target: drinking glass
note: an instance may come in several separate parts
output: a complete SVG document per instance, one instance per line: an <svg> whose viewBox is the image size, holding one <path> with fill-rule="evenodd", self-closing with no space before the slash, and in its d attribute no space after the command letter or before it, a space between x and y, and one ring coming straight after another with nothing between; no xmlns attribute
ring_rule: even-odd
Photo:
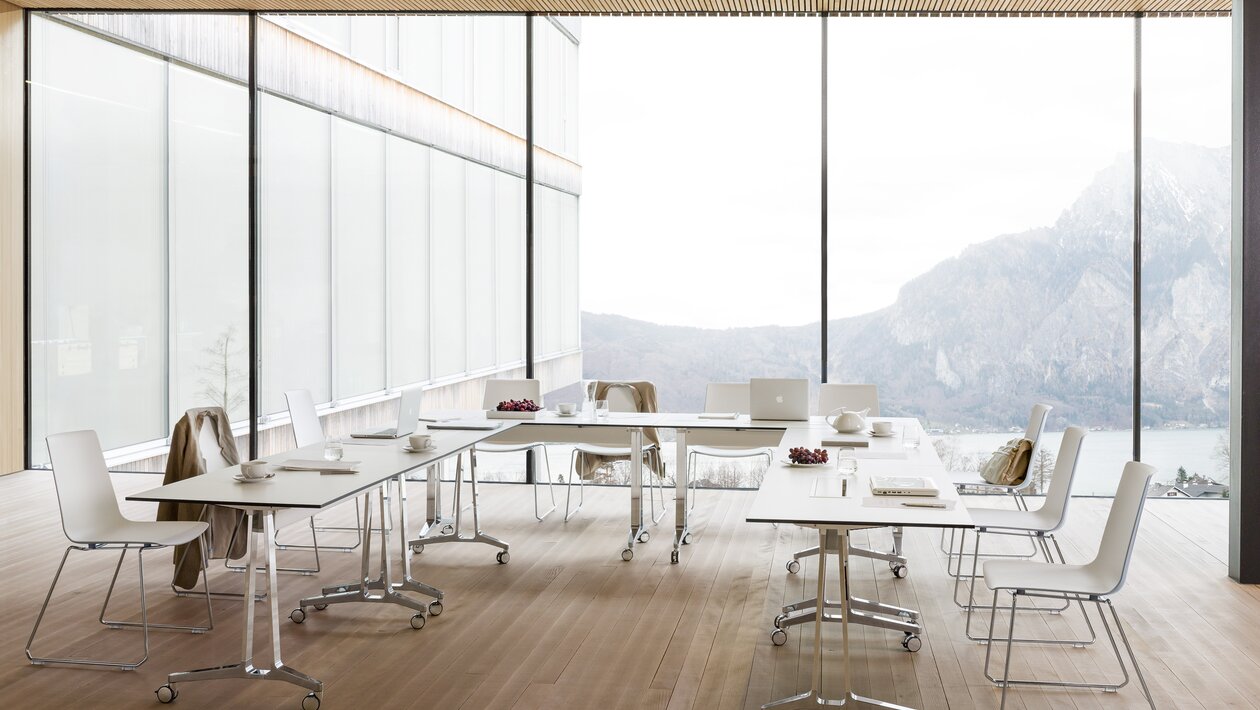
<svg viewBox="0 0 1260 710"><path fill-rule="evenodd" d="M836 464L838 473L843 476L855 476L858 469L858 462L855 449L851 448L841 448L836 458Z"/></svg>
<svg viewBox="0 0 1260 710"><path fill-rule="evenodd" d="M597 417L606 417L609 412L608 400L595 400L595 412Z"/></svg>
<svg viewBox="0 0 1260 710"><path fill-rule="evenodd" d="M326 440L324 450L324 459L330 461L340 461L343 457L344 453L342 441L338 438L332 437Z"/></svg>
<svg viewBox="0 0 1260 710"><path fill-rule="evenodd" d="M902 438L903 446L907 449L916 449L920 446L921 436L920 427L912 423L902 427Z"/></svg>

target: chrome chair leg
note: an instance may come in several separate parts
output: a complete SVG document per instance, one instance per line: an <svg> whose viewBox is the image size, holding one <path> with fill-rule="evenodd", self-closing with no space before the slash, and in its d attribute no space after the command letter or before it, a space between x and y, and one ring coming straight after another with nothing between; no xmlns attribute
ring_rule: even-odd
<svg viewBox="0 0 1260 710"><path fill-rule="evenodd" d="M575 448L571 454L571 459L570 474L566 481L566 508L564 520L566 523L581 510L584 503L584 479L577 470L576 465L576 460L578 452ZM578 478L580 495L579 506L575 509L571 509L572 484L575 476Z"/></svg>
<svg viewBox="0 0 1260 710"><path fill-rule="evenodd" d="M537 463L539 451L544 462L547 475L547 486L550 497L550 507L544 512L539 512L538 493L538 487L537 476L533 484L534 492L534 515L537 521L541 522L553 512L556 510L556 505L554 489L554 483L550 467L549 457L547 455L545 445L537 447L531 448L528 455L533 456L535 464L535 472L538 468Z"/></svg>

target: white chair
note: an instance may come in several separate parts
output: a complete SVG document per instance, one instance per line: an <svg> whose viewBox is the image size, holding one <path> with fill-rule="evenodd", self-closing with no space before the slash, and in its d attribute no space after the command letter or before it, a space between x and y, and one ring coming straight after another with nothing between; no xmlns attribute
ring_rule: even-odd
<svg viewBox="0 0 1260 710"><path fill-rule="evenodd" d="M133 521L121 513L98 438L94 431L87 430L52 435L46 438L64 533L71 544L67 546L27 642L25 652L30 662L35 665L62 664L114 667L129 670L137 668L147 660L149 652L149 629L154 628L203 633L213 628L213 616L208 585L204 594L208 619L207 626L187 626L149 623L143 569L143 551L199 542L204 550L208 550L204 536L209 527L208 523L199 521ZM40 625L71 550L119 550L120 554L98 620L110 628L137 627L143 629L144 655L139 660L122 662L77 658L36 657L31 650ZM129 549L137 550L140 594L141 622L106 620L105 615L126 554ZM206 583L206 555L202 554L202 577Z"/></svg>
<svg viewBox="0 0 1260 710"><path fill-rule="evenodd" d="M477 444L475 448L480 453L507 453L526 452L533 457L535 474L534 487L534 516L540 522L556 509L552 477L545 442L534 442L523 444L505 444L483 443ZM486 381L483 393L482 408L491 411L502 401L528 399L542 406L542 399L540 381L536 379L491 379ZM537 474L541 469L538 465L540 456L546 470L546 479L551 502L550 507L544 512L540 512L538 498L538 485Z"/></svg>
<svg viewBox="0 0 1260 710"><path fill-rule="evenodd" d="M974 526L973 562L968 601L964 603L958 599L958 590L962 583L962 575L955 578L954 604L967 611L966 633L969 639L976 641L986 640L971 634L972 612L977 608L989 608L975 603L975 591L981 538L985 535L1000 535L1030 537L1038 547L1047 563L1056 563L1056 555L1052 555L1050 547L1052 543L1060 564L1067 564L1055 534L1066 522L1072 487L1086 430L1082 427L1075 426L1065 429L1047 493L1042 505L1033 511L984 508L970 510ZM1045 641L1067 645L1088 645L1097 638L1082 605L1081 610L1090 634L1087 640ZM1026 611L1057 612L1065 610L1069 604L1064 602L1063 606L1053 608L1031 607ZM965 550L965 530L959 551Z"/></svg>
<svg viewBox="0 0 1260 710"><path fill-rule="evenodd" d="M871 384L824 383L820 387L816 414L826 416L844 408L850 410L866 410L869 417L880 417L880 411L877 385ZM899 527L892 527L893 550L887 553L850 545L849 555L854 556L872 558L887 562L894 576L901 578L908 572L908 563L902 552L903 529ZM799 571L801 558L818 555L818 547L814 546L794 553L793 558L787 562L788 572L794 574Z"/></svg>
<svg viewBox="0 0 1260 710"><path fill-rule="evenodd" d="M1028 475L1018 484L1011 486L990 483L982 478L978 472L951 472L951 479L961 495L969 490L978 493L1003 494L1013 496L1017 509L1026 510L1029 509L1023 493L1032 485L1033 477ZM1038 403L1033 406L1024 435L1032 444L1030 455L1030 467L1035 460L1040 446L1040 440L1049 413L1053 408L1050 404ZM955 531L951 529L948 546L945 541L945 530L941 531L941 551L947 554L947 572L956 578L961 572L961 555L954 550ZM985 555L989 557L1021 557L1025 558L1034 556L1039 553L1034 543L1033 551L1026 554L1014 554ZM950 571L950 563L956 556L959 560L959 568Z"/></svg>
<svg viewBox="0 0 1260 710"><path fill-rule="evenodd" d="M609 459L620 459L629 461L633 453L629 447L616 447L587 444L577 444L571 454L570 474L566 483L566 506L565 523L580 511L584 502L584 480L577 468L577 455L582 454ZM607 389L605 395L609 412L633 413L638 411L633 388L628 385L613 383ZM648 475L656 479L656 488L661 497L661 512L656 514L656 499L651 493L652 482L648 482L652 521L657 523L665 512L663 489L660 477L650 470ZM570 510L573 477L578 479L580 495L579 507ZM645 443L641 449L646 463L656 452L656 444Z"/></svg>
<svg viewBox="0 0 1260 710"><path fill-rule="evenodd" d="M1106 603L1148 704L1154 710L1155 704L1111 599L1125 584L1150 481L1155 471L1154 466L1130 461L1125 466L1101 539L1095 560L1083 565L1052 564L1025 560L993 560L985 562L983 572L985 584L993 593L984 671L987 679L1002 688L1001 708L1005 707L1009 686L1020 685L1089 688L1115 692L1129 683L1129 673L1102 605ZM1034 643L1041 641L1015 639L1016 610L1020 596L1035 598L1050 598L1094 603L1122 673L1119 682L1081 682L1014 679L1010 677L1011 656L1015 641ZM998 601L1001 591L1011 594L1010 619L1006 637L1006 655L1002 677L995 677L990 670Z"/></svg>
<svg viewBox="0 0 1260 710"><path fill-rule="evenodd" d="M772 462L773 448L747 448L724 446L695 445L688 447L688 468L691 478L689 484L692 489L690 507L694 508L698 477L696 471L697 458L701 456L719 459L733 459L765 457L767 467ZM750 385L746 383L711 383L707 385L704 409L705 413L718 413L725 412L748 413L750 409Z"/></svg>

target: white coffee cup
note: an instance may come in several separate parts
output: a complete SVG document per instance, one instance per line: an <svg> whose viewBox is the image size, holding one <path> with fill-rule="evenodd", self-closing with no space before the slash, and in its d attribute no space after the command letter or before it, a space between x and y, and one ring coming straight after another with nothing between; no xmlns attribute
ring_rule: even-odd
<svg viewBox="0 0 1260 710"><path fill-rule="evenodd" d="M409 446L414 450L425 450L431 448L433 444L431 435L427 434L413 434L408 437Z"/></svg>
<svg viewBox="0 0 1260 710"><path fill-rule="evenodd" d="M267 462L259 460L242 463L240 466L242 475L246 478L253 479L258 479L265 478L268 474L268 467Z"/></svg>
<svg viewBox="0 0 1260 710"><path fill-rule="evenodd" d="M569 415L573 414L576 410L576 405L573 403L559 403L557 406L557 410L560 414Z"/></svg>
<svg viewBox="0 0 1260 710"><path fill-rule="evenodd" d="M893 429L893 425L892 422L884 421L876 421L872 423L872 429L875 434L881 436L885 436L891 434Z"/></svg>

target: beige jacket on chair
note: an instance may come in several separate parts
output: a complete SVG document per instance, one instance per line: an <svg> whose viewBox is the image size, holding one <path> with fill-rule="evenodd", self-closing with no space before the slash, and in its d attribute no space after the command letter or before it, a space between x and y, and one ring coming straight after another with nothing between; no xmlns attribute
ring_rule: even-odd
<svg viewBox="0 0 1260 710"><path fill-rule="evenodd" d="M172 437L163 484L168 484L206 473L205 460L200 450L197 433L206 422L213 426L223 458L231 465L239 464L239 456L226 413L219 406L190 410L176 425ZM158 506L157 520L162 521L180 520L187 521L204 520L210 524L209 535L212 559L228 556L234 559L242 557L246 549L246 534L232 534L242 525L244 516L242 511L220 506L205 506L201 504L162 502ZM173 563L177 566L174 571L173 584L184 589L192 589L196 584L203 565L200 541L175 547Z"/></svg>
<svg viewBox="0 0 1260 710"><path fill-rule="evenodd" d="M595 400L604 400L610 387L625 386L633 391L637 411L641 413L656 413L658 408L656 388L651 381L597 381L595 387ZM645 464L659 476L664 477L665 467L660 454L660 438L655 428L644 428L644 446L654 444L655 448L645 451ZM589 480L599 468L618 460L627 460L623 457L609 457L590 455L579 452L576 461L576 470L583 479Z"/></svg>

